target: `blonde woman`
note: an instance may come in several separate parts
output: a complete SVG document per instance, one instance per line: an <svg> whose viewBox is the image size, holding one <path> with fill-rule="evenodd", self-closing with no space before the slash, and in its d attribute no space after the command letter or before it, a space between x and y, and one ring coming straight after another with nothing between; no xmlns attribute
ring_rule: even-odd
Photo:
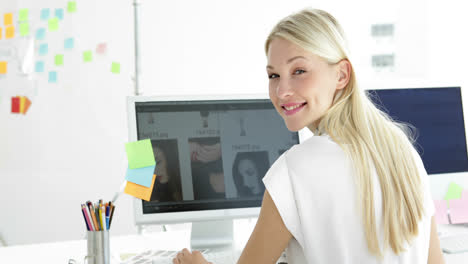
<svg viewBox="0 0 468 264"><path fill-rule="evenodd" d="M392 121L388 116L376 108L357 85L356 77L345 44L344 34L338 22L329 14L321 10L307 9L285 18L278 23L267 38L265 48L268 61L269 92L271 100L290 131L297 131L305 127L314 132L314 136L284 153L270 168L263 180L266 190L257 224L240 258L238 263L274 263L286 248L289 263L444 263L433 217L434 211L426 172L419 156L412 145L412 140L405 126ZM172 262L178 264L207 262L199 252L190 252L184 248Z"/></svg>

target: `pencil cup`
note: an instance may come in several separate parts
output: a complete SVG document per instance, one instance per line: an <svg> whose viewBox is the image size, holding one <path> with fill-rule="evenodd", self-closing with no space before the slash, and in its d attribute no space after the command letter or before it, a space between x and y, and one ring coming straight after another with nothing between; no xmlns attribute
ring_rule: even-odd
<svg viewBox="0 0 468 264"><path fill-rule="evenodd" d="M110 252L109 237L109 233L108 229L103 231L87 231L87 255L85 258L85 263L90 264L110 264Z"/></svg>

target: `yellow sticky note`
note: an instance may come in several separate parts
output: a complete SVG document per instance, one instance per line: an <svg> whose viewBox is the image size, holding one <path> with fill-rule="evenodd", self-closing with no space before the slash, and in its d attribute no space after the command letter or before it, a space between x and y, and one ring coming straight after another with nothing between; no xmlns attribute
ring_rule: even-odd
<svg viewBox="0 0 468 264"><path fill-rule="evenodd" d="M14 36L15 30L14 26L10 26L6 28L5 31L5 38L8 39L13 38Z"/></svg>
<svg viewBox="0 0 468 264"><path fill-rule="evenodd" d="M24 113L26 98L24 96L20 96L20 113Z"/></svg>
<svg viewBox="0 0 468 264"><path fill-rule="evenodd" d="M7 72L7 62L5 61L0 61L0 74L6 74Z"/></svg>
<svg viewBox="0 0 468 264"><path fill-rule="evenodd" d="M156 175L153 175L153 177L151 185L149 188L141 185L136 184L132 182L128 181L124 190L124 193L131 195L135 197L143 200L150 201L156 177Z"/></svg>
<svg viewBox="0 0 468 264"><path fill-rule="evenodd" d="M4 15L4 25L13 25L13 15L12 13L8 13Z"/></svg>

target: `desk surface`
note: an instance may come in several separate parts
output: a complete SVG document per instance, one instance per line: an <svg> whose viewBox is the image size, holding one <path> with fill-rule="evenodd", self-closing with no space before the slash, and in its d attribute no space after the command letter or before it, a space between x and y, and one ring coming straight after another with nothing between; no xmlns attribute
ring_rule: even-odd
<svg viewBox="0 0 468 264"><path fill-rule="evenodd" d="M0 263L25 263L29 264L42 263L67 264L70 259L74 259L83 264L83 259L86 253L86 241L83 239L69 241L13 246L0 248ZM111 253L114 257L112 264L118 263L117 259L120 259L120 254L133 253L138 253L150 249L179 250L190 245L190 233L186 230L176 230L176 231L152 233L147 235L115 236L111 236L110 247ZM439 225L440 237L465 234L468 235L468 226L459 226ZM446 264L464 264L468 263L468 253L462 253L460 254L445 254Z"/></svg>

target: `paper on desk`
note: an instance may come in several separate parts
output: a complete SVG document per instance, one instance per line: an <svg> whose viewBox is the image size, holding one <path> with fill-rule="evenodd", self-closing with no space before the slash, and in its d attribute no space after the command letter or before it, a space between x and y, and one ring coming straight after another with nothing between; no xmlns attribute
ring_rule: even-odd
<svg viewBox="0 0 468 264"><path fill-rule="evenodd" d="M134 197L148 201L150 201L151 196L153 189L156 177L156 175L153 175L150 187L145 187L128 181L124 190L124 193L134 196Z"/></svg>
<svg viewBox="0 0 468 264"><path fill-rule="evenodd" d="M444 200L434 200L435 210L435 219L437 223L438 224L449 224L447 212L447 202Z"/></svg>
<svg viewBox="0 0 468 264"><path fill-rule="evenodd" d="M451 223L454 224L468 223L468 199L453 199L449 201L450 215Z"/></svg>
<svg viewBox="0 0 468 264"><path fill-rule="evenodd" d="M155 173L154 172L156 165L146 167L133 169L128 168L127 171L125 180L147 187L151 186L152 175Z"/></svg>
<svg viewBox="0 0 468 264"><path fill-rule="evenodd" d="M146 140L141 140L133 142L126 143L125 146L128 162L128 168L131 169L141 168L156 165L153 151L151 141L150 139L144 139Z"/></svg>
<svg viewBox="0 0 468 264"><path fill-rule="evenodd" d="M447 192L444 199L447 200L455 199L459 199L461 198L461 194L463 189L462 187L452 182L450 184Z"/></svg>

